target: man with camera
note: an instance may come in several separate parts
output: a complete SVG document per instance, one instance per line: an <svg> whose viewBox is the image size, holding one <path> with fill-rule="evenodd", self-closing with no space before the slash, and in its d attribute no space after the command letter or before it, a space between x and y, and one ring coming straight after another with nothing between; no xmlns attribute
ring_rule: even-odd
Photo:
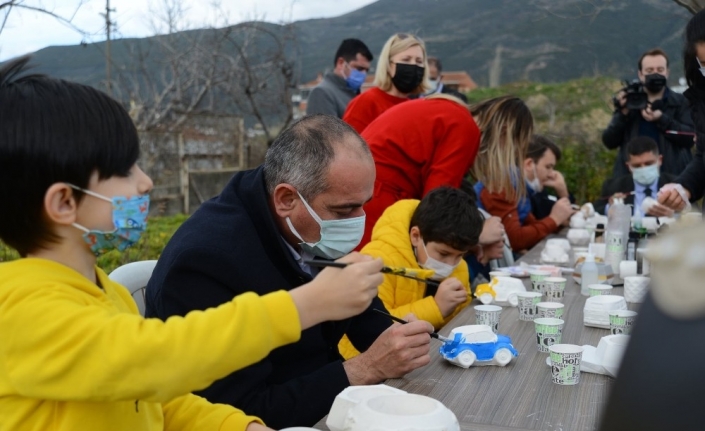
<svg viewBox="0 0 705 431"><path fill-rule="evenodd" d="M615 111L609 125L603 132L602 139L605 146L610 149L619 149L612 176L617 177L630 174L626 164L628 157L626 150L627 143L637 136L648 136L656 141L663 159L661 168L662 172L676 175L683 171L692 158L692 149L694 142L694 129L689 106L685 97L670 90L667 86L667 80L669 75L668 58L665 52L657 48L643 53L638 63L638 79L628 84L614 98Z"/></svg>

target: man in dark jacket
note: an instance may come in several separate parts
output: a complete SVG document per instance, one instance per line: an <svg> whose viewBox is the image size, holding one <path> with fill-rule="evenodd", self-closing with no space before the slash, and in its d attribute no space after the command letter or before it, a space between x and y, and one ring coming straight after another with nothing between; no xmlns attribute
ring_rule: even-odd
<svg viewBox="0 0 705 431"><path fill-rule="evenodd" d="M607 179L603 184L600 198L593 204L597 213L606 214L615 197L623 198L625 204L632 205L632 214L643 216L668 217L673 216L673 211L659 204L654 205L645 215L641 209L642 203L647 196L656 199L658 190L664 185L674 181L675 175L659 171L662 164L662 157L659 153L657 143L649 137L637 137L628 143L627 148L628 157L627 164L630 174L615 178Z"/></svg>
<svg viewBox="0 0 705 431"><path fill-rule="evenodd" d="M281 134L269 149L263 166L236 174L220 195L203 204L177 231L164 250L147 287L147 316L165 318L219 305L242 293L252 291L260 295L279 290L289 290L310 281L319 269L305 263L311 259L333 259L348 253L359 243L364 225L363 204L372 197L376 168L368 147L355 131L339 119L329 116L317 115L303 118ZM388 378L399 377L429 362L430 324L422 321L390 326L390 320L372 309L385 309L377 297L365 313L348 320L324 323L303 331L299 342L274 350L265 360L223 378L199 394L214 402L230 404L263 419L268 426L277 429L294 426L311 426L327 414L336 395L349 385L376 384ZM345 362L341 360L337 345L345 332L361 354ZM233 354L238 354L238 346L233 345Z"/></svg>
<svg viewBox="0 0 705 431"><path fill-rule="evenodd" d="M684 170L692 158L691 150L694 143L693 125L689 106L684 96L673 92L665 85L669 73L666 53L659 49L654 49L642 54L638 64L638 76L644 87L649 103L646 108L639 110L626 108L627 99L625 91L620 91L614 101L620 106L615 111L610 123L603 133L602 138L604 145L610 149L619 149L613 171L614 178L630 174L625 164L627 159L626 144L637 136L648 136L655 140L663 157L662 172L677 175Z"/></svg>

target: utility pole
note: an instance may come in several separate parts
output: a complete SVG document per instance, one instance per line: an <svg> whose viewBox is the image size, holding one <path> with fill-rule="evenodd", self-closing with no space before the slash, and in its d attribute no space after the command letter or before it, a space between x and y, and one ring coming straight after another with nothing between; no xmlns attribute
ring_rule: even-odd
<svg viewBox="0 0 705 431"><path fill-rule="evenodd" d="M110 0L106 0L106 6L105 13L100 15L102 15L105 17L106 29L106 70L107 90L109 95L112 96L111 66L111 27L114 23L110 20L110 13L116 10L110 8Z"/></svg>

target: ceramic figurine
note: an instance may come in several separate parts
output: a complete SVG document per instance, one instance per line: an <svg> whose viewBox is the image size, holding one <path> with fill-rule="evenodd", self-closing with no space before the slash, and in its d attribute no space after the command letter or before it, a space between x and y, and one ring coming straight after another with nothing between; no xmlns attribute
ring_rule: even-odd
<svg viewBox="0 0 705 431"><path fill-rule="evenodd" d="M510 336L495 334L488 325L467 325L454 328L451 332L450 337L452 341L444 343L440 348L441 356L453 364L465 368L472 366L494 365L503 366L507 365L518 353L511 343Z"/></svg>
<svg viewBox="0 0 705 431"><path fill-rule="evenodd" d="M484 305L495 303L498 305L507 305L516 306L518 302L516 296L511 294L516 292L527 291L522 281L512 277L493 277L490 283L481 284L477 286L474 294Z"/></svg>

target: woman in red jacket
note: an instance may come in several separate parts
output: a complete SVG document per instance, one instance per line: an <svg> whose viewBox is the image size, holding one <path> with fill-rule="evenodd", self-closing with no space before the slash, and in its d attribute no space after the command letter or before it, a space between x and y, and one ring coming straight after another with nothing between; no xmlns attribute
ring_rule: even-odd
<svg viewBox="0 0 705 431"><path fill-rule="evenodd" d="M443 94L435 94L426 98L409 101L389 109L370 124L361 135L369 144L376 166L376 175L373 199L364 206L366 216L365 233L359 247L364 246L370 240L372 228L387 207L402 199L422 199L430 190L443 185L459 187L464 177L471 172L476 179L483 182L486 188L493 190L510 190L517 193L507 172L514 170L519 171L533 130L533 116L522 100L508 95L486 101L469 108L457 98Z"/></svg>
<svg viewBox="0 0 705 431"><path fill-rule="evenodd" d="M424 42L411 34L397 33L387 40L378 59L374 83L375 87L357 96L349 103L342 119L360 133L377 117L391 107L408 100L408 96L412 94L422 94L429 90L426 53Z"/></svg>

